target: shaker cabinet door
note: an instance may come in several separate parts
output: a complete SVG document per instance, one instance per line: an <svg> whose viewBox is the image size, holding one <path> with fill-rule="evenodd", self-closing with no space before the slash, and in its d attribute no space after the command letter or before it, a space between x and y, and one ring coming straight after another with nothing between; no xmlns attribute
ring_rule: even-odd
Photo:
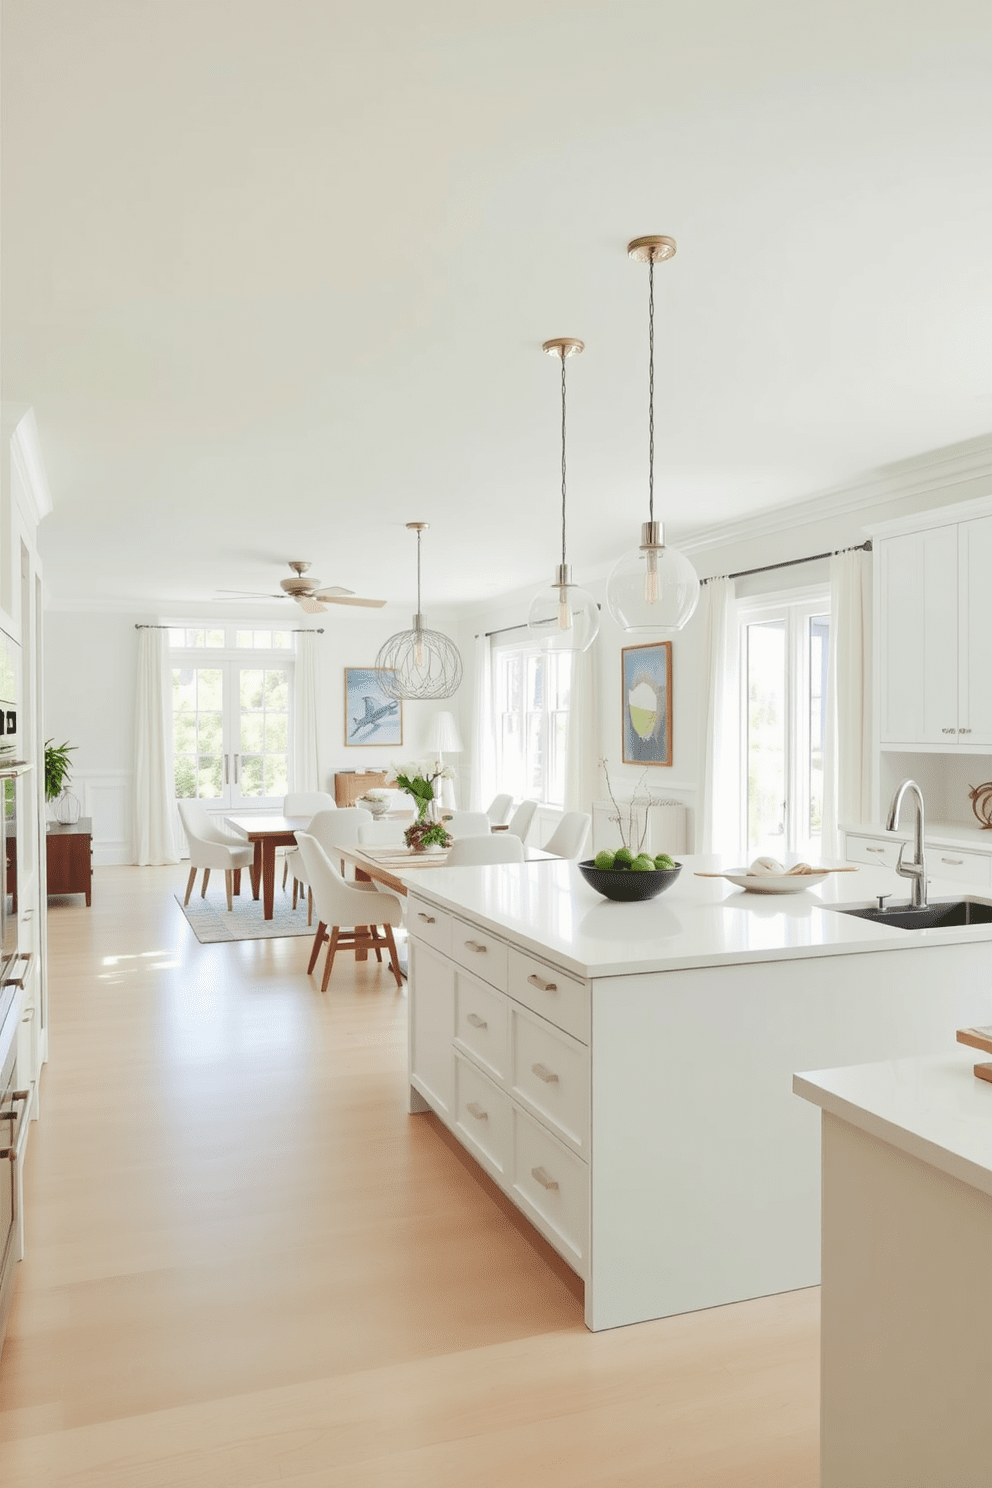
<svg viewBox="0 0 992 1488"><path fill-rule="evenodd" d="M958 530L955 524L882 540L880 544L880 737L882 742L956 745L958 741Z"/></svg>
<svg viewBox="0 0 992 1488"><path fill-rule="evenodd" d="M958 741L963 745L992 744L992 516L961 523L959 530L960 641Z"/></svg>

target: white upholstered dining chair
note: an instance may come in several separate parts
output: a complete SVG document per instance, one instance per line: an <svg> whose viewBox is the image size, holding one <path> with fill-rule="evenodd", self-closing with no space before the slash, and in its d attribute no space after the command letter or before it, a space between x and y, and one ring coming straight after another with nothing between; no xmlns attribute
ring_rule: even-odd
<svg viewBox="0 0 992 1488"><path fill-rule="evenodd" d="M363 808L352 807L344 809L327 809L318 811L309 824L308 833L316 839L333 863L336 848L353 846L358 842L360 830L372 822L372 815ZM293 908L296 909L299 887L310 888L301 852L298 847L291 850L287 860L293 879ZM312 896L308 893L308 924L312 922ZM344 875L344 861L338 858L341 874Z"/></svg>
<svg viewBox="0 0 992 1488"><path fill-rule="evenodd" d="M517 836L525 843L527 836L531 827L538 804L536 800L523 800L509 820L508 832Z"/></svg>
<svg viewBox="0 0 992 1488"><path fill-rule="evenodd" d="M448 851L444 866L451 867L525 861L523 844L519 838L509 833L489 834L485 836L472 836L456 839Z"/></svg>
<svg viewBox="0 0 992 1488"><path fill-rule="evenodd" d="M311 820L318 812L337 809L334 797L328 792L320 791L289 792L283 797L282 815L289 817L304 817ZM279 848L276 853L284 855L283 889L286 887L289 868L289 861L296 849Z"/></svg>
<svg viewBox="0 0 992 1488"><path fill-rule="evenodd" d="M402 987L402 976L392 927L402 922L402 904L395 894L377 891L373 886L347 883L337 871L318 841L308 833L297 833L297 839L318 917L318 926L308 967L308 975L312 974L325 940L328 946L320 991L326 992L337 950L372 951L381 965L383 948L390 955L389 968L395 978L397 986Z"/></svg>
<svg viewBox="0 0 992 1488"><path fill-rule="evenodd" d="M508 793L500 793L495 796L486 809L486 814L492 826L502 826L507 823L512 806L512 796Z"/></svg>
<svg viewBox="0 0 992 1488"><path fill-rule="evenodd" d="M224 870L228 912L233 910L232 892L237 874L237 892L240 892L240 874L243 869L250 868L254 855L254 848L235 833L228 831L213 821L199 800L178 800L177 805L189 848L191 866L183 905L188 904L195 882L197 870L203 869L201 897L205 897L211 869Z"/></svg>
<svg viewBox="0 0 992 1488"><path fill-rule="evenodd" d="M462 810L455 810L445 814L444 825L446 829L454 839L477 836L489 836L491 831L491 822L487 813Z"/></svg>
<svg viewBox="0 0 992 1488"><path fill-rule="evenodd" d="M563 814L545 846L544 850L562 858L576 859L580 857L588 836L591 819L591 814L579 811L571 811Z"/></svg>

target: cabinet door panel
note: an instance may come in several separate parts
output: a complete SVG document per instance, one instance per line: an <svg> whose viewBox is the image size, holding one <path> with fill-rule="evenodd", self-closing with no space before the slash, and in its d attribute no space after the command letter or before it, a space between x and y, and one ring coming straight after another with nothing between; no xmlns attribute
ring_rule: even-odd
<svg viewBox="0 0 992 1488"><path fill-rule="evenodd" d="M957 744L958 564L957 527L949 526L883 540L880 544L881 591L880 622L881 713L880 736L883 742Z"/></svg>
<svg viewBox="0 0 992 1488"><path fill-rule="evenodd" d="M437 1113L450 1123L453 1109L454 972L451 963L418 941L410 939L409 1013L409 1047L411 1082Z"/></svg>
<svg viewBox="0 0 992 1488"><path fill-rule="evenodd" d="M992 744L992 516L960 524L959 530L960 652L958 739L961 744Z"/></svg>

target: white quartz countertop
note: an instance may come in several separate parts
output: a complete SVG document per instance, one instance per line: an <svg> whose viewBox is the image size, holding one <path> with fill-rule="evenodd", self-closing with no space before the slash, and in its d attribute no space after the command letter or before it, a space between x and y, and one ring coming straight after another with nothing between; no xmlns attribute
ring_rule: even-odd
<svg viewBox="0 0 992 1488"><path fill-rule="evenodd" d="M885 867L863 866L856 872L834 874L796 895L762 895L740 890L725 880L694 877L694 869L713 871L723 866L715 857L683 855L681 876L669 890L653 900L629 904L607 901L584 882L574 862L564 861L419 870L407 880L409 893L477 922L585 978L758 961L879 952L974 941L989 941L992 971L992 925L907 932L830 911L825 905L871 906L880 894L892 895L887 907L908 901L910 882ZM955 882L932 879L929 886L929 900L992 899Z"/></svg>
<svg viewBox="0 0 992 1488"><path fill-rule="evenodd" d="M959 1055L899 1060L797 1074L792 1082L795 1093L840 1119L992 1196L992 1084L975 1077L973 1066L988 1059L980 1050L962 1047Z"/></svg>

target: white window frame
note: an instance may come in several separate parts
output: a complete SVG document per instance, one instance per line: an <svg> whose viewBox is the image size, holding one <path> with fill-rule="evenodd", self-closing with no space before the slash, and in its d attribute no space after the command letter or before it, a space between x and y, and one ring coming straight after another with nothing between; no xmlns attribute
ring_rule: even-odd
<svg viewBox="0 0 992 1488"><path fill-rule="evenodd" d="M497 792L507 789L503 776L502 747L502 711L499 706L499 680L500 660L510 654L520 657L525 667L528 660L535 658L548 661L552 655L568 655L571 660L570 653L548 653L539 642L530 640L509 640L505 643L493 642L491 650L492 710L495 777ZM545 706L542 712L542 753L546 765L551 756L551 721L554 710L547 705L550 700L550 688L545 686ZM540 805L559 811L564 810L564 800L553 800L549 794L548 770L544 769L540 792L528 790L526 799L536 799ZM526 684L522 690L521 728L526 735ZM562 783L564 799L565 782L564 778Z"/></svg>
<svg viewBox="0 0 992 1488"><path fill-rule="evenodd" d="M295 665L297 658L294 627L284 624L267 624L243 620L163 622L168 630L224 631L224 646L172 646L170 636L169 661L170 676L173 668L224 668L231 663L241 669L283 668L288 673L287 792L294 789L295 742L294 737L295 705ZM213 815L232 811L261 810L277 811L282 798L268 797L240 797L229 804L223 797L195 797ZM287 648L240 648L235 644L237 631L290 631L295 641ZM228 706L236 711L238 701L228 698ZM228 779L226 788L235 783Z"/></svg>
<svg viewBox="0 0 992 1488"><path fill-rule="evenodd" d="M810 724L808 702L810 691L808 624L814 616L830 615L830 584L826 583L738 600L740 679L740 831L745 853L750 857L748 723L749 697L748 674L748 626L782 619L786 626L785 710L786 714L785 756L784 851L790 855L804 855L817 850L818 840L809 835L810 794L805 765L810 752Z"/></svg>

